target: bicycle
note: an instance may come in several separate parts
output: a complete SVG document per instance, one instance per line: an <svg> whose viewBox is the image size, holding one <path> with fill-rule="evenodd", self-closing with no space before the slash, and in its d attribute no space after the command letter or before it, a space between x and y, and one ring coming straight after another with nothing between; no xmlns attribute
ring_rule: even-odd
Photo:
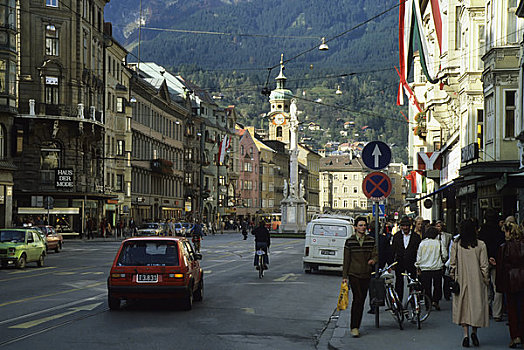
<svg viewBox="0 0 524 350"><path fill-rule="evenodd" d="M431 299L423 292L422 284L420 282L416 277L412 277L406 273L402 273L402 275L407 277L408 281L409 295L405 305L404 304L405 315L406 319L412 322L417 324L417 328L421 330L421 323L425 321L429 317L432 307Z"/></svg>
<svg viewBox="0 0 524 350"><path fill-rule="evenodd" d="M267 254L263 251L265 250L259 249L256 251L257 263L256 265L258 272L260 280L263 277L264 273L264 262L265 254Z"/></svg>
<svg viewBox="0 0 524 350"><path fill-rule="evenodd" d="M404 313L402 303L397 294L394 287L394 276L389 270L398 263L394 262L394 263L387 265L381 269L376 272L371 273L376 276L375 279L383 281L383 286L385 293L384 298L386 306L386 311L390 311L393 317L396 321L401 331L403 328ZM375 320L376 326L378 329L379 317L379 306L382 300L376 296L372 302L375 307Z"/></svg>

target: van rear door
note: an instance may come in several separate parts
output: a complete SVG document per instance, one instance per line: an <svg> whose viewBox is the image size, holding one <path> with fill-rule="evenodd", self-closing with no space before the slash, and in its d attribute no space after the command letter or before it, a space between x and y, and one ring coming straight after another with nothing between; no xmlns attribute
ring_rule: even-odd
<svg viewBox="0 0 524 350"><path fill-rule="evenodd" d="M311 237L310 256L313 258L330 260L335 259L343 259L343 249L345 241L349 236L348 227L347 225L316 223L314 223L311 232Z"/></svg>

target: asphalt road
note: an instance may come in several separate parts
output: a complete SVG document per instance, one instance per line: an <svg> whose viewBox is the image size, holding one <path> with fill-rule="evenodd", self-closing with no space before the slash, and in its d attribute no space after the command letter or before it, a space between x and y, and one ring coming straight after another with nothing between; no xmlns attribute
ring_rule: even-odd
<svg viewBox="0 0 524 350"><path fill-rule="evenodd" d="M192 311L183 311L176 305L159 302L142 302L134 304L124 304L121 311L108 311L106 281L110 266L120 242L111 241L67 241L62 253L49 253L43 269L31 264L24 270L0 269L0 348L11 349L203 349L326 349L322 335L336 306L340 277L337 273L304 274L301 261L304 241L300 239L273 239L270 253L270 268L261 281L253 265L253 239L241 240L241 234L206 236L202 243L203 259L201 263L205 272L204 300L194 304Z"/></svg>

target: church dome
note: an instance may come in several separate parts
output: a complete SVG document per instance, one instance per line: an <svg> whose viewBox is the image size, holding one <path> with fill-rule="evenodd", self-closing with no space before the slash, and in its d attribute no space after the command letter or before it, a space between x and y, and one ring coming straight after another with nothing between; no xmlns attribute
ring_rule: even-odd
<svg viewBox="0 0 524 350"><path fill-rule="evenodd" d="M276 88L278 89L273 90L270 95L269 97L269 101L278 100L289 100L293 98L294 96L292 92L288 89L282 89Z"/></svg>

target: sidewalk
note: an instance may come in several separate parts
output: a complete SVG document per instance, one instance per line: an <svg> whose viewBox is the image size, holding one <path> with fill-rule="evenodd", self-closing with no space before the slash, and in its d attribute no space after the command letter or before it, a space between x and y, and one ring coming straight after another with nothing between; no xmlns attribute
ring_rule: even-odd
<svg viewBox="0 0 524 350"><path fill-rule="evenodd" d="M123 237L119 235L120 236L116 237L113 235L109 235L105 237L106 238L97 235L95 238L91 239L87 239L85 235L81 237L78 233L77 235L73 237L68 237L67 239L63 238L68 242L87 242L91 241L96 242L102 242L121 241L128 238L131 238L132 236L127 236ZM224 230L223 234L237 234L241 237L241 233L235 230ZM214 235L210 234L206 235L209 236L218 236L222 234L219 232ZM133 236L135 237L146 237L144 236Z"/></svg>
<svg viewBox="0 0 524 350"><path fill-rule="evenodd" d="M345 350L356 349L387 350L436 350L465 349L461 346L463 337L462 328L451 321L451 301L440 301L441 311L432 310L428 319L422 323L422 327L419 331L415 324L404 321L404 330L400 330L398 325L389 312L384 311L384 307L381 307L380 316L380 328L375 328L375 315L366 313L370 306L367 299L360 332L361 336L354 339L349 333L350 308L339 312L339 317L328 345L330 349L341 349ZM490 327L477 330L481 349L497 350L502 349L507 349L510 341L509 331L506 322L495 322L490 319Z"/></svg>

